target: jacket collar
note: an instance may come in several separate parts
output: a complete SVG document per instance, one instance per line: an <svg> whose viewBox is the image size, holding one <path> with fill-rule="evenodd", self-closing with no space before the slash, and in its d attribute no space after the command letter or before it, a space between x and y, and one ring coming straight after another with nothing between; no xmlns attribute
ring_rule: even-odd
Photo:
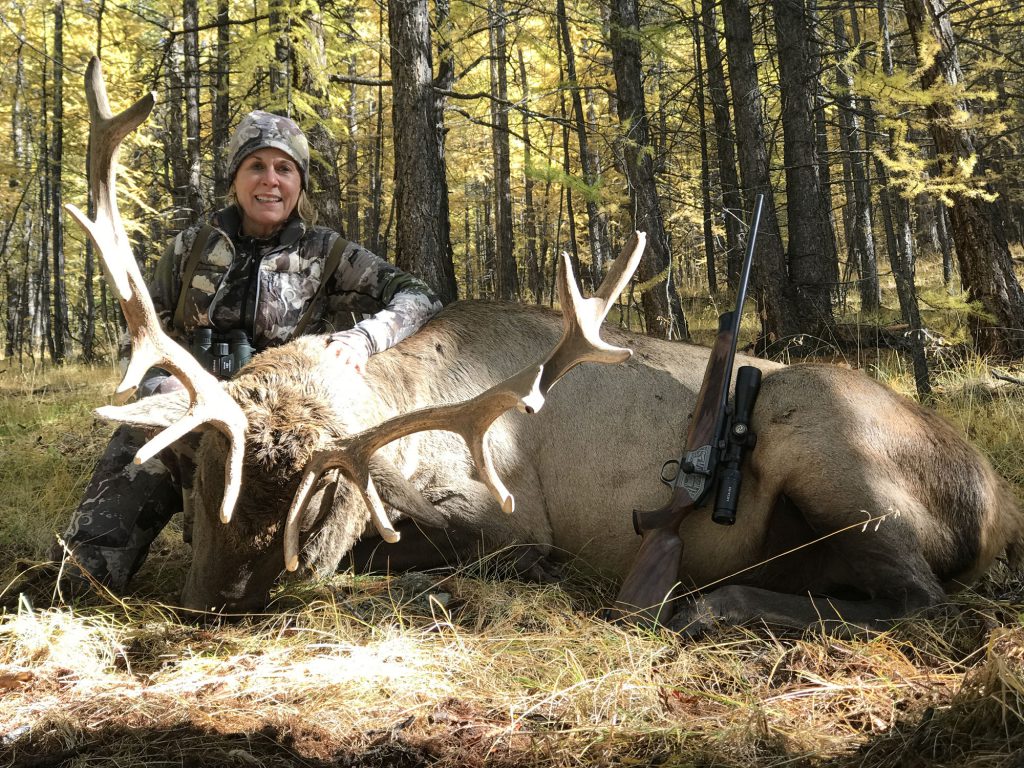
<svg viewBox="0 0 1024 768"><path fill-rule="evenodd" d="M262 239L248 237L241 233L241 212L236 205L232 205L215 212L210 219L213 226L222 231L234 243L238 243L254 241L260 244L288 247L299 241L306 231L306 225L298 215L294 215L279 232L270 238Z"/></svg>

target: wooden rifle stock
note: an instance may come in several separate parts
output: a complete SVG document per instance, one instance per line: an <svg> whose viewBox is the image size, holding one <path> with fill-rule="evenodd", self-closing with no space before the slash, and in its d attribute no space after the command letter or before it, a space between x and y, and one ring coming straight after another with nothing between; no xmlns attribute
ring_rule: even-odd
<svg viewBox="0 0 1024 768"><path fill-rule="evenodd" d="M701 504L715 487L717 463L727 421L727 404L742 308L744 304L764 196L758 195L739 284L736 309L719 315L719 327L688 429L683 457L680 461L672 495L667 505L653 511L633 511L634 527L642 537L641 546L621 587L610 617L640 623L666 623L673 613L672 593L678 582L678 572L683 543L679 535L679 528L684 518Z"/></svg>
<svg viewBox="0 0 1024 768"><path fill-rule="evenodd" d="M677 483L667 505L653 511L634 511L634 527L642 537L642 542L631 569L622 585L612 613L613 618L623 618L641 623L665 623L672 615L670 595L676 583L683 544L678 531L683 519L701 503L710 489L714 468L710 463L712 449L709 453L709 466L694 467L710 474L690 474L686 479ZM734 332L730 325L722 329L733 313L727 312L720 316L720 326L688 430L684 460L705 447L714 448L719 439L719 413L724 407L731 371L729 350L734 349Z"/></svg>

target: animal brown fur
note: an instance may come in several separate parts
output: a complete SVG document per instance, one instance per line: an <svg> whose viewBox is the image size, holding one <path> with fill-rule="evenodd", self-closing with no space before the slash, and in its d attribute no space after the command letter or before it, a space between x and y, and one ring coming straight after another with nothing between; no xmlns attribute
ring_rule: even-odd
<svg viewBox="0 0 1024 768"><path fill-rule="evenodd" d="M681 584L702 594L673 619L679 627L694 627L711 619L742 622L754 619L802 627L834 619L872 625L936 603L950 590L976 580L1004 550L1020 546L1024 517L1011 491L975 448L942 419L858 372L826 365L783 366L742 356L736 363L757 365L766 372L753 423L759 441L746 463L736 526L714 526L708 513L691 515L682 525ZM575 558L616 578L625 574L640 541L632 530L630 510L660 507L667 492L658 480L661 463L679 453L709 352L706 348L606 330L608 341L635 349L633 360L619 366L581 366L559 383L538 415L506 414L493 425L490 437L497 470L516 497L516 513L506 516L478 478L463 442L447 432L420 433L386 447L374 468L375 482L404 534L399 544L372 546L397 567L429 567L456 556L521 546L520 567L537 576L548 572L538 558ZM186 606L243 611L259 609L282 567L280 526L304 462L332 439L416 408L466 399L524 367L557 341L561 321L553 312L519 305L464 302L449 306L416 335L370 360L365 377L352 375L322 355L323 339L309 336L262 354L226 387L249 417L243 492L233 522L223 526L216 517L226 443L220 435L209 434L199 449L193 563L183 597ZM355 547L364 552L373 540L359 496L335 477L324 483L306 513L302 559L306 570L332 572ZM183 406L170 396L137 402L150 424Z"/></svg>

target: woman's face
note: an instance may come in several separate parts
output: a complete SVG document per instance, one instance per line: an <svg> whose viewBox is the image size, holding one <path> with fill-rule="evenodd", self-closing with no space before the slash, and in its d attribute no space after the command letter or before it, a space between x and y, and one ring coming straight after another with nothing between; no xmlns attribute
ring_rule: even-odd
<svg viewBox="0 0 1024 768"><path fill-rule="evenodd" d="M297 204L302 185L301 174L296 163L282 150L267 147L256 150L245 157L237 170L234 180L235 195L242 212L242 233L256 237L268 237L277 232L291 216Z"/></svg>

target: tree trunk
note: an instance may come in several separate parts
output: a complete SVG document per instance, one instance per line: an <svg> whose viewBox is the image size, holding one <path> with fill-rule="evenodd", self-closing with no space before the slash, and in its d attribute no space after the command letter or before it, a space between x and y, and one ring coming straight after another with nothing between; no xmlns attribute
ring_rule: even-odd
<svg viewBox="0 0 1024 768"><path fill-rule="evenodd" d="M594 160L586 130L586 123L577 75L574 50L572 44L564 0L556 0L556 16L560 34L561 45L564 52L567 80L572 99L574 122L576 130L584 182L587 188L586 197L586 206L588 217L588 231L591 254L591 274L599 274L603 268L607 248L600 235L603 229L601 215L597 202L599 192ZM584 275L577 273L582 284Z"/></svg>
<svg viewBox="0 0 1024 768"><path fill-rule="evenodd" d="M798 315L789 281L771 184L762 116L762 102L754 48L749 0L723 0L723 10L731 91L733 95L739 160L746 208L752 212L757 194L764 194L765 202L757 244L757 256L751 269L751 292L757 303L761 324L761 338L758 346L766 348L783 343L799 332Z"/></svg>
<svg viewBox="0 0 1024 768"><path fill-rule="evenodd" d="M559 115L562 128L562 168L565 181L563 187L565 194L566 217L567 221L570 261L575 275L582 286L583 280L577 240L573 202L572 187L566 182L570 177L571 168L569 138L570 129L564 89L559 89ZM560 81L565 82L566 74L562 66L562 38L558 37ZM560 233L561 219L560 214L559 229ZM552 275L558 270L553 268ZM554 295L550 294L553 302ZM559 252L557 247L555 253Z"/></svg>
<svg viewBox="0 0 1024 768"><path fill-rule="evenodd" d="M901 313L910 333L911 355L917 392L921 400L926 400L931 394L928 366L923 346L923 328L916 294L915 275L914 239L912 235L909 204L897 191L888 185L887 170L882 160L876 157L876 166L881 186L880 201L885 219L889 260L896 284ZM882 51L883 69L887 76L892 76L894 70L891 37L888 22L886 0L878 0L878 13ZM870 104L866 116L870 132L874 130L874 119ZM894 143L895 131L891 128L889 133L890 145Z"/></svg>
<svg viewBox="0 0 1024 768"><path fill-rule="evenodd" d="M814 119L818 164L818 175L822 193L819 199L819 216L826 228L826 252L822 257L827 259L831 298L834 302L840 295L840 284L838 250L836 240L837 233L833 205L833 193L829 157L828 126L826 118L826 100L831 101L832 95L827 93L821 76L822 68L822 57L818 35L812 35L808 41L811 71L815 73L816 82L814 100ZM820 20L816 0L808 0L808 12L812 27L819 30Z"/></svg>
<svg viewBox="0 0 1024 768"><path fill-rule="evenodd" d="M37 262L36 285L38 296L36 303L38 310L35 320L39 331L34 333L39 342L40 359L45 359L47 353L54 359L54 342L52 334L51 296L50 239L51 218L49 206L52 199L51 188L51 178L52 166L48 160L50 135L48 115L50 107L49 69L44 61L42 68L41 101L41 131L38 137L38 153L42 175L38 192L40 232L39 244L40 254ZM44 55L49 58L49 52L44 41Z"/></svg>
<svg viewBox="0 0 1024 768"><path fill-rule="evenodd" d="M231 66L230 7L229 0L217 0L217 41L214 59L213 86L212 148L213 158L215 207L219 207L219 202L226 196L230 182L227 176L227 149L230 136L229 128L230 116L230 70Z"/></svg>
<svg viewBox="0 0 1024 768"><path fill-rule="evenodd" d="M1004 162L1006 150L1000 151L997 145L990 148L996 155L989 159L989 166L995 174L994 191L999 195L995 203L1001 224L1008 239L1018 242L1024 241L1024 233L1021 229L1021 221L1013 210L1012 197L1019 185L1013 175L1008 173ZM985 72L981 85L995 91L995 99L982 105L982 109L987 113L1004 113L1012 109L1011 96L1006 87L1006 70L1001 67L995 67ZM991 51L999 51L1003 48L997 27L993 26L988 29L988 40ZM1011 8L1018 4L1014 3Z"/></svg>
<svg viewBox="0 0 1024 768"><path fill-rule="evenodd" d="M270 0L269 7L269 23L271 31L274 36L274 56L271 60L269 70L270 92L272 100L277 103L279 109L282 105L287 113L291 112L291 100L289 71L291 39L288 29L290 11L290 4L285 0Z"/></svg>
<svg viewBox="0 0 1024 768"><path fill-rule="evenodd" d="M475 296L474 286L475 274L473 256L473 246L474 242L471 228L470 213L470 209L468 205L464 209L464 234L465 252L463 262L464 274L463 289L463 294L464 298L471 299Z"/></svg>
<svg viewBox="0 0 1024 768"><path fill-rule="evenodd" d="M539 306L544 300L549 249L552 243L551 210L551 194L553 183L549 174L544 185L543 201L541 206L540 239L538 250L538 291L534 299ZM556 135L556 129L554 125L541 122L539 125L543 133L547 125L547 148L546 157L553 158ZM557 254L559 231L561 220L561 185L558 189L559 199L559 212L554 234L555 245L552 253ZM558 256L552 255L552 264Z"/></svg>
<svg viewBox="0 0 1024 768"><path fill-rule="evenodd" d="M362 174L359 164L359 143L360 129L357 110L358 100L357 84L353 81L350 85L346 113L348 131L345 149L345 193L344 197L345 211L345 232L348 239L355 242L361 242L360 215L360 181ZM351 56L348 62L349 74L354 77L357 73L356 56Z"/></svg>
<svg viewBox="0 0 1024 768"><path fill-rule="evenodd" d="M981 302L986 316L972 312L970 323L976 349L980 354L1001 357L1019 357L1024 355L1024 294L1015 274L1004 231L993 204L962 192L953 192L954 205L949 209L950 227L955 245L961 278L969 300ZM916 52L926 45L938 46L935 58L922 74L922 87L926 90L940 80L954 86L962 82L963 74L960 67L956 41L943 0L904 0L903 4ZM961 101L935 100L929 105L930 129L935 143L941 169L948 174L956 164L977 158L974 137L971 131L954 118L954 110L967 110L967 105ZM985 171L980 161L973 171L979 176Z"/></svg>
<svg viewBox="0 0 1024 768"><path fill-rule="evenodd" d="M717 293L716 260L713 231L713 217L711 203L711 189L710 164L707 135L706 107L699 17L694 8L693 31L695 70L696 103L699 121L701 169L702 213L702 226L708 291L713 296Z"/></svg>
<svg viewBox="0 0 1024 768"><path fill-rule="evenodd" d="M525 109L522 116L523 159L524 165L524 232L526 240L525 259L526 272L530 291L535 302L541 302L542 280L537 250L537 217L534 201L534 183L532 163L532 147L530 131L531 128L529 110ZM522 103L528 107L529 103L529 84L522 46L517 50L522 92Z"/></svg>
<svg viewBox="0 0 1024 768"><path fill-rule="evenodd" d="M596 196L593 202L597 207L596 225L597 229L596 238L600 246L600 258L592 258L590 278L594 286L598 286L603 279L606 262L611 258L611 246L609 238L609 225L608 218L601 208L600 204L602 192L601 183L603 172L601 153L596 143L588 140L587 146L590 157L589 163L595 183ZM599 127L593 87L585 87L584 92L586 121L582 128L589 135L598 136ZM588 50L591 46L587 37L582 39L582 48L584 56L592 59L595 55Z"/></svg>
<svg viewBox="0 0 1024 768"><path fill-rule="evenodd" d="M944 285L948 286L952 283L953 275L953 249L949 232L947 207L940 201L935 201L935 215L942 258L943 280Z"/></svg>
<svg viewBox="0 0 1024 768"><path fill-rule="evenodd" d="M53 360L62 365L70 354L71 341L68 300L66 288L62 192L63 130L63 37L64 5L63 0L57 0L54 5L54 45L53 62L54 76L53 123L49 159L51 167L50 182L52 220L53 300Z"/></svg>
<svg viewBox="0 0 1024 768"><path fill-rule="evenodd" d="M829 259L830 230L821 201L827 192L821 185L814 114L818 78L808 41L812 34L810 16L803 0L772 0L778 42L779 82L781 93L788 232L787 255L790 277L797 295L800 327L811 335L820 336L823 328L832 324L831 289L836 277Z"/></svg>
<svg viewBox="0 0 1024 768"><path fill-rule="evenodd" d="M724 58L720 48L714 2L710 0L703 0L702 21L708 76L708 93L711 99L715 129L715 140L721 190L722 221L726 236L726 266L727 284L732 289L736 289L742 263L743 253L740 243L742 208L736 162L736 152L723 63Z"/></svg>
<svg viewBox="0 0 1024 768"><path fill-rule="evenodd" d="M494 233L496 228L493 223L493 211L494 199L491 187L488 183L484 181L482 194L483 204L482 250L483 256L481 275L481 295L493 299L496 295L496 275L495 240Z"/></svg>
<svg viewBox="0 0 1024 768"><path fill-rule="evenodd" d="M445 178L443 123L433 89L432 75L433 69L427 0L389 0L388 9L392 77L395 186L397 214L395 259L398 266L421 277L428 282L445 302L453 301L457 295L449 232L447 183Z"/></svg>
<svg viewBox="0 0 1024 768"><path fill-rule="evenodd" d="M83 298L85 306L85 312L80 324L82 356L85 362L94 362L96 358L95 348L96 326L95 273L95 260L92 241L87 237L85 243L83 274ZM103 53L103 25L105 9L105 0L100 0L96 8L96 55L102 59ZM95 220L95 203L91 188L87 192L87 214L90 219ZM86 178L90 175L90 165L88 148L86 154ZM101 280L101 292L106 282Z"/></svg>
<svg viewBox="0 0 1024 768"><path fill-rule="evenodd" d="M165 162L169 167L169 185L175 211L167 228L173 232L183 230L193 219L191 215L187 192L189 173L182 116L182 109L185 87L182 72L182 58L179 45L176 43L168 47L165 114L167 123L163 136Z"/></svg>
<svg viewBox="0 0 1024 768"><path fill-rule="evenodd" d="M914 203L914 209L916 216L916 225L914 235L917 252L935 254L940 253L939 232L932 197L925 192L916 196Z"/></svg>
<svg viewBox="0 0 1024 768"><path fill-rule="evenodd" d="M24 45L20 44L16 50L11 113L11 140L10 175L7 180L7 186L12 192L20 186L20 198L7 223L3 240L0 244L0 263L4 277L5 296L4 317L5 338L4 347L4 357L9 359L21 351L23 317L22 307L25 293L25 285L19 281L13 255L23 249L14 247L11 240L16 236L18 223L22 239L31 222L31 205L25 205L31 186L27 180L32 179L30 153L23 126L28 117L25 113L24 99L25 91ZM19 220L19 211L24 209L24 213Z"/></svg>
<svg viewBox="0 0 1024 768"><path fill-rule="evenodd" d="M199 108L200 96L200 75L198 45L198 0L184 0L183 5L184 102L185 106L185 147L187 162L187 178L186 199L192 221L200 217L206 210L202 184L202 156Z"/></svg>
<svg viewBox="0 0 1024 768"><path fill-rule="evenodd" d="M339 178L340 156L340 142L325 125L331 116L331 107L326 93L323 73L327 66L327 57L323 23L318 6L316 10L307 10L303 15L303 20L309 32L308 43L303 46L301 55L296 52L294 65L298 90L307 97L307 102L319 118L305 128L311 151L309 175L310 199L316 209L318 223L336 231L342 231L342 198Z"/></svg>
<svg viewBox="0 0 1024 768"><path fill-rule="evenodd" d="M647 246L638 271L646 286L642 298L649 334L659 337L689 339L689 332L677 291L654 172L654 161L642 82L639 39L640 29L636 0L611 0L610 37L613 68L615 77L618 116L625 135L622 144L628 179L634 228L647 233Z"/></svg>
<svg viewBox="0 0 1024 768"><path fill-rule="evenodd" d="M877 312L880 305L880 287L877 270L877 259L873 234L869 184L861 141L860 117L852 92L852 81L841 64L835 69L840 93L838 101L845 118L844 129L849 156L849 166L852 179L853 198L849 220L851 240L854 247L860 274L859 289L862 311ZM838 10L833 14L836 43L840 50L846 50L849 44L843 14Z"/></svg>
<svg viewBox="0 0 1024 768"><path fill-rule="evenodd" d="M371 155L369 163L368 184L368 204L365 218L366 244L372 251L383 258L387 258L387 250L381 234L381 224L383 201L383 173L382 169L384 145L383 87L378 84L375 101L371 105L371 115L373 130L372 140L369 142ZM383 81L384 56L381 52L377 58L377 82ZM383 14L381 14L378 30L378 38L383 39Z"/></svg>
<svg viewBox="0 0 1024 768"><path fill-rule="evenodd" d="M495 197L496 252L495 269L495 291L498 298L508 300L516 299L519 293L513 236L508 108L507 103L507 59L506 26L504 0L491 0L489 33L490 41L490 83L492 98L490 102L491 115L492 163L493 189Z"/></svg>

